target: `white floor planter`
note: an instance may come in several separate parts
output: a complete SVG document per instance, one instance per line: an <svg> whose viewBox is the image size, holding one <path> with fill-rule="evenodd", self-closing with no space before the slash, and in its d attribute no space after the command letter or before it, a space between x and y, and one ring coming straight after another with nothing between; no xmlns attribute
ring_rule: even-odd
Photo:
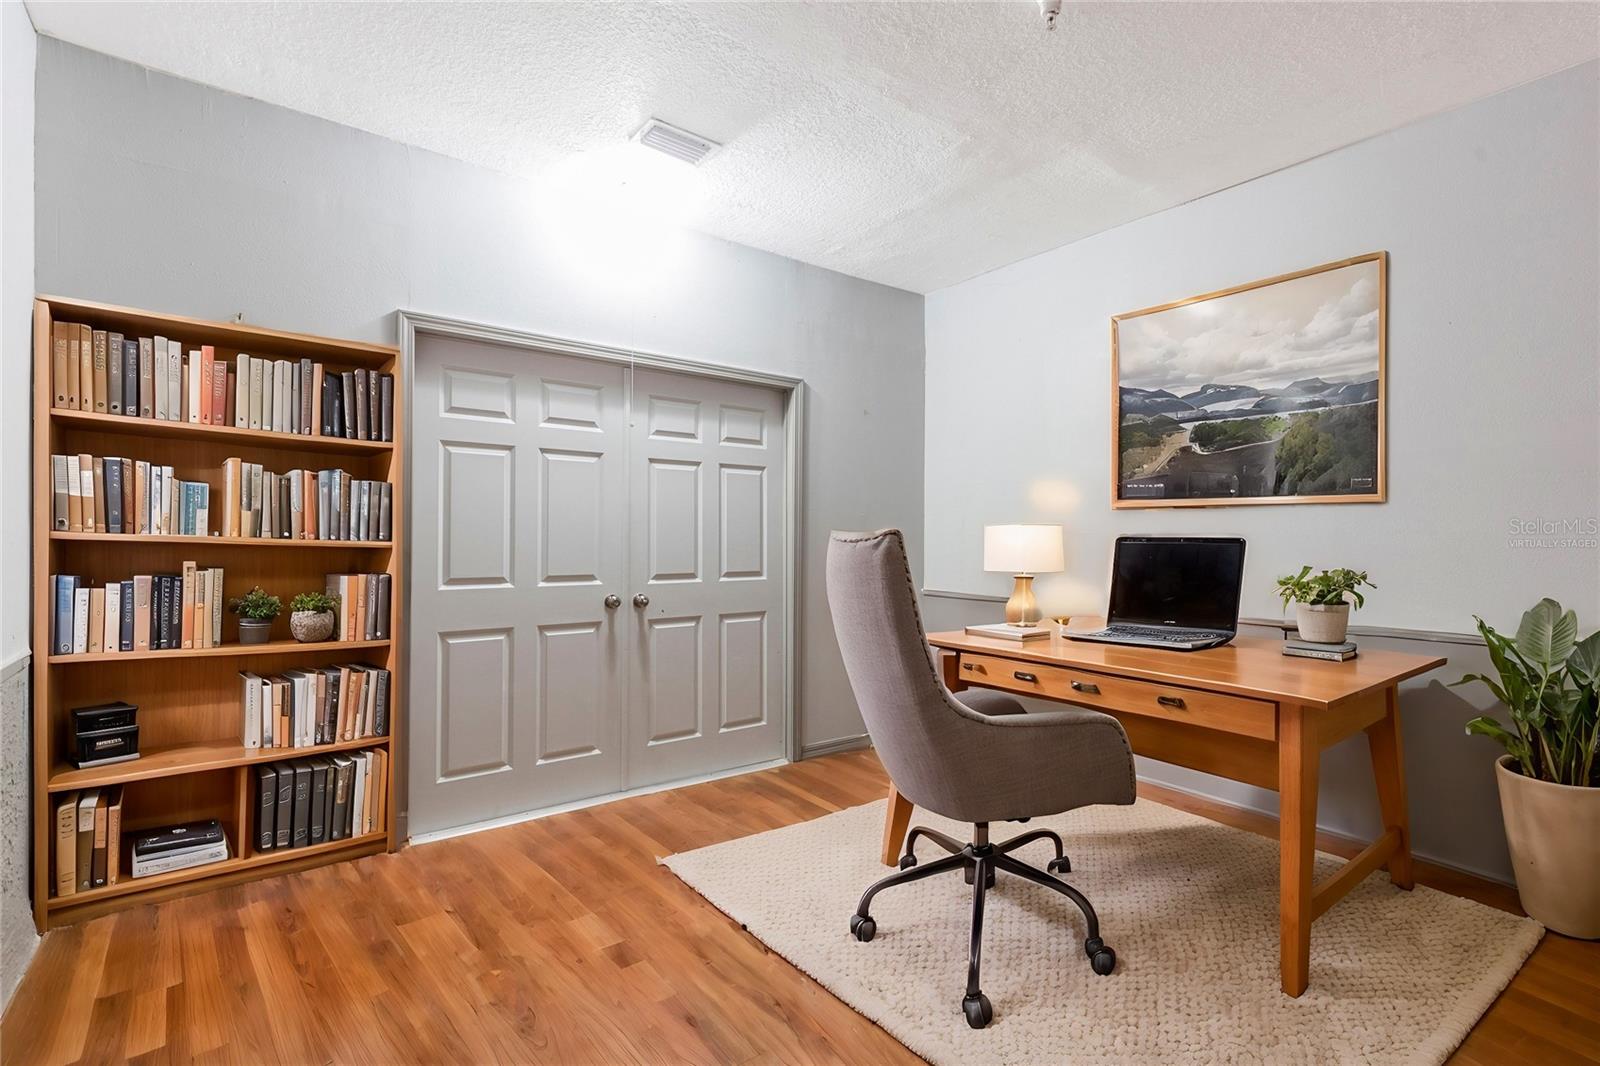
<svg viewBox="0 0 1600 1066"><path fill-rule="evenodd" d="M1296 617L1299 636L1303 640L1321 643L1340 643L1346 640L1350 610L1350 605L1346 603L1335 605L1318 605L1296 604Z"/></svg>
<svg viewBox="0 0 1600 1066"><path fill-rule="evenodd" d="M1600 939L1600 788L1563 785L1530 778L1511 769L1511 755L1503 755L1495 764L1507 840L1521 902L1528 914L1556 932L1583 939Z"/></svg>

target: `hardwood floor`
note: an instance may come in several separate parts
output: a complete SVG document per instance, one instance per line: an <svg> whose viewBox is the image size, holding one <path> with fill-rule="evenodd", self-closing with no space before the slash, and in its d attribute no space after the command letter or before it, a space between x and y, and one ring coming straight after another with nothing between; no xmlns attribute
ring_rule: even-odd
<svg viewBox="0 0 1600 1066"><path fill-rule="evenodd" d="M856 752L657 794L124 912L53 932L46 938L0 1025L0 1061L11 1063L204 1060L310 1062L765 1063L916 1063L918 1058L728 920L654 861L660 856L773 828L881 798L887 781L871 752ZM1451 1061L1459 1065L1600 1063L1600 946L1550 934ZM1141 794L1248 830L1274 832L1273 820L1162 789L1141 787ZM1514 910L1512 891L1419 863L1417 881ZM1325 837L1318 846L1349 854L1352 843Z"/></svg>

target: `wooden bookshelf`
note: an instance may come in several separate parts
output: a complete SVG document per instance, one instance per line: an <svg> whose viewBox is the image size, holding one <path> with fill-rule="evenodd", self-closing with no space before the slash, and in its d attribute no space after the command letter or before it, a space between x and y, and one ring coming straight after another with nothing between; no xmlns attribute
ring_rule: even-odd
<svg viewBox="0 0 1600 1066"><path fill-rule="evenodd" d="M33 685L32 902L39 931L158 899L396 848L395 802L405 690L401 661L404 590L403 396L397 348L215 322L41 295L34 314L32 558ZM59 320L136 336L162 336L182 341L185 351L212 344L220 361L242 353L269 358L311 359L337 371L361 368L394 374L394 442L364 441L54 409L52 327ZM210 482L214 500L221 497L223 460L235 456L275 469L342 467L356 477L392 484L391 542L122 534L52 530L51 454L116 455L173 466L178 478ZM224 597L232 599L258 583L286 604L266 645L240 645L234 618L226 615L220 647L119 653L52 655L53 573L81 574L97 584L142 573L177 572L185 560L224 568ZM271 671L360 660L390 670L388 735L302 749L248 749L241 744L240 670ZM254 850L253 768L262 763L365 749L390 751L385 824L375 833L293 849ZM54 801L67 792L114 785L124 788L122 878L115 883L61 897L54 896ZM322 590L325 573L388 572L391 583L390 639L299 644L288 633L287 603L295 593ZM160 825L206 818L221 820L230 844L230 859L206 866L132 880L127 849L134 833ZM122 699L139 707L140 758L79 770L69 762L70 708Z"/></svg>

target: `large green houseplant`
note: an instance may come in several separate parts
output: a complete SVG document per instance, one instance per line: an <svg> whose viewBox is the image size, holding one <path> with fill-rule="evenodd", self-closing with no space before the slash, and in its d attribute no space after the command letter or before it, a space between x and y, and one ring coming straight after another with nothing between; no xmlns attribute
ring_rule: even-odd
<svg viewBox="0 0 1600 1066"><path fill-rule="evenodd" d="M1467 723L1467 733L1491 737L1507 750L1495 764L1508 842L1524 909L1556 931L1583 938L1600 938L1600 736L1600 630L1580 640L1576 614L1547 597L1524 614L1514 637L1504 636L1480 618L1474 618L1497 676L1470 673L1455 684L1482 682L1507 709L1510 726L1491 716L1478 716Z"/></svg>

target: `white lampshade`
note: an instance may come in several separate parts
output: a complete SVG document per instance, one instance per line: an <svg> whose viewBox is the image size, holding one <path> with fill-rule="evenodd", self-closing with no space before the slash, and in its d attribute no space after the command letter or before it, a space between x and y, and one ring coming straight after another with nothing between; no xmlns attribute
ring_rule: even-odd
<svg viewBox="0 0 1600 1066"><path fill-rule="evenodd" d="M1058 525L992 525L984 528L984 567L985 571L1018 574L1032 574L1058 572L1064 569L1062 527Z"/></svg>

